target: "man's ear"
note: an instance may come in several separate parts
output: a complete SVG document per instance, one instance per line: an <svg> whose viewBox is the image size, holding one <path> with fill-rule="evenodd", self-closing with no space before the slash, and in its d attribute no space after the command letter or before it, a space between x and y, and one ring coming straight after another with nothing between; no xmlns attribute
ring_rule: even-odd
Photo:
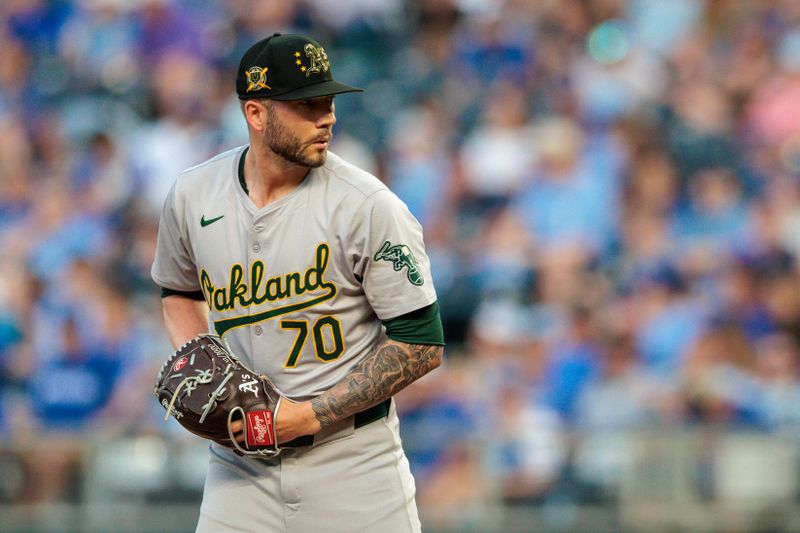
<svg viewBox="0 0 800 533"><path fill-rule="evenodd" d="M260 132L266 129L268 121L267 103L257 99L244 100L242 104L242 110L249 127L255 131Z"/></svg>

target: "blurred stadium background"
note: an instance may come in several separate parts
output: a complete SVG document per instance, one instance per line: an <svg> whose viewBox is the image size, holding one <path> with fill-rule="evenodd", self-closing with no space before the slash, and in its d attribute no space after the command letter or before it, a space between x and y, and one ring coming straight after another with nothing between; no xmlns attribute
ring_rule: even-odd
<svg viewBox="0 0 800 533"><path fill-rule="evenodd" d="M206 445L162 417L150 391L158 367L171 350L162 327L157 289L149 279L159 208L178 172L247 139L233 89L234 68L248 44L276 30L307 32L326 44L337 78L367 88L366 94L337 97L338 124L332 150L382 177L424 224L447 334L446 364L397 398L426 532L800 531L800 1L784 0L1 0L0 5L0 531L192 531L204 478Z"/></svg>

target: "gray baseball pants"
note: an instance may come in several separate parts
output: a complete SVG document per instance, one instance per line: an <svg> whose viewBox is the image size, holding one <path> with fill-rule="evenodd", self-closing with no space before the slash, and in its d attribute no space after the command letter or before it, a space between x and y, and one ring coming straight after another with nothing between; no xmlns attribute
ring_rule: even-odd
<svg viewBox="0 0 800 533"><path fill-rule="evenodd" d="M247 532L259 533L270 532L305 533L323 531L328 533L347 532L409 533L421 531L415 500L415 484L400 441L398 420L393 401L387 416L356 429L352 418L336 423L315 436L313 445L284 449L278 457L267 460L240 457L224 447L213 443L210 448L210 457L197 533Z"/></svg>

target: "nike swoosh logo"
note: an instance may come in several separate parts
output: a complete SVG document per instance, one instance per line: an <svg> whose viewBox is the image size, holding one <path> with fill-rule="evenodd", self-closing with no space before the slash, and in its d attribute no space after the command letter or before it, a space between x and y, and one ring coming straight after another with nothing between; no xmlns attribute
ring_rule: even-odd
<svg viewBox="0 0 800 533"><path fill-rule="evenodd" d="M201 219L200 223L202 227L205 227L219 220L225 216L223 215L219 216L215 218L206 220L203 215Z"/></svg>

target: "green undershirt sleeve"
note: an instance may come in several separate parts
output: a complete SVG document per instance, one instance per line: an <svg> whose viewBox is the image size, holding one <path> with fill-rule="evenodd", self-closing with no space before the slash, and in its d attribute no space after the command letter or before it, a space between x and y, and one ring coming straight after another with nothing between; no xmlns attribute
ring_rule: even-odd
<svg viewBox="0 0 800 533"><path fill-rule="evenodd" d="M181 296L195 300L204 301L205 299L202 291L190 291L192 292L179 291L162 287L161 288L161 298L164 298L168 296L175 295Z"/></svg>
<svg viewBox="0 0 800 533"><path fill-rule="evenodd" d="M390 339L409 344L437 345L444 346L444 334L437 301L427 306L403 315L382 322Z"/></svg>

